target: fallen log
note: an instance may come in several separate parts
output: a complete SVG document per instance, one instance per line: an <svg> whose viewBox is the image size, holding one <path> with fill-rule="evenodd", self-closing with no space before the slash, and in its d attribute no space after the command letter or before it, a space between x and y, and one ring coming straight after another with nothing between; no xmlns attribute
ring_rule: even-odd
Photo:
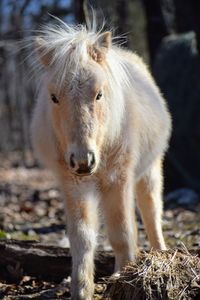
<svg viewBox="0 0 200 300"><path fill-rule="evenodd" d="M2 239L4 240L0 240L0 278L7 281L16 282L20 281L23 276L26 275L32 276L42 280L60 282L63 278L67 278L71 273L71 256L69 248L64 248L42 244L35 241L19 241ZM112 274L114 267L114 256L112 252L98 251L95 258L96 276L96 280L102 277L108 276Z"/></svg>
<svg viewBox="0 0 200 300"><path fill-rule="evenodd" d="M0 242L0 279L12 282L19 282L25 274L46 281L61 282L63 278L67 278L71 273L71 256L69 248L64 248L42 244L35 241L22 241L2 239ZM109 276L113 273L114 267L114 256L112 251L97 251L95 259L95 273L96 281L103 277ZM192 254L200 257L200 249L188 251Z"/></svg>

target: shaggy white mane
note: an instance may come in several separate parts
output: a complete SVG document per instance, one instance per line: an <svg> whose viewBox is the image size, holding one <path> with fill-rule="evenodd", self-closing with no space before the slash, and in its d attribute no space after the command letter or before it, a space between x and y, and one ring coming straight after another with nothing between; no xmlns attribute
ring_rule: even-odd
<svg viewBox="0 0 200 300"><path fill-rule="evenodd" d="M66 24L58 18L59 24L55 25L47 25L42 27L37 38L41 39L45 42L45 46L38 44L34 45L36 52L40 52L44 56L50 53L51 57L50 67L56 78L61 88L66 82L67 74L72 74L72 78L75 78L83 64L82 63L87 63L87 61L90 57L88 51L88 46L94 45L97 41L99 37L103 32L103 28L97 31L95 23L89 31L84 25L75 26ZM116 45L112 42L111 48L107 52L105 60L104 69L109 87L108 93L106 97L110 111L111 120L109 126L109 141L112 143L118 136L121 130L125 105L125 95L127 94L131 84L129 69L127 62L122 56L119 50L120 47ZM42 64L36 60L34 69L41 70ZM112 37L113 42L120 38L117 37Z"/></svg>

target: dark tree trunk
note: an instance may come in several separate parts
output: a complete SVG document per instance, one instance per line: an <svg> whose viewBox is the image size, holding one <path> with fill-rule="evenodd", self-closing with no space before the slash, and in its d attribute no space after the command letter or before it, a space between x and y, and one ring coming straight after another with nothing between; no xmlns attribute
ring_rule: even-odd
<svg viewBox="0 0 200 300"><path fill-rule="evenodd" d="M176 30L178 33L182 33L190 31L194 31L196 35L197 48L199 56L198 59L198 63L197 68L198 78L200 78L200 17L199 19L200 13L200 1L198 0L185 1L179 0L174 0L175 8L176 26Z"/></svg>
<svg viewBox="0 0 200 300"><path fill-rule="evenodd" d="M84 24L86 22L85 9L87 9L87 0L79 0L74 1L74 12L75 18L77 23Z"/></svg>
<svg viewBox="0 0 200 300"><path fill-rule="evenodd" d="M128 22L129 18L129 12L128 5L129 1L127 0L119 0L121 1L117 1L116 9L118 17L117 24L117 32L119 35L123 34L127 35L127 34L129 30L129 26ZM127 40L124 44L124 45L129 46L129 41Z"/></svg>
<svg viewBox="0 0 200 300"><path fill-rule="evenodd" d="M199 55L199 62L200 60L200 1L198 0L192 0L193 6L193 22L195 23L193 23L195 34L196 32L197 47Z"/></svg>
<svg viewBox="0 0 200 300"><path fill-rule="evenodd" d="M162 39L167 35L172 32L174 24L173 18L174 14L173 9L173 4L171 0L143 0L143 2L145 10L147 22L147 37L151 64L153 64L154 59L161 42Z"/></svg>

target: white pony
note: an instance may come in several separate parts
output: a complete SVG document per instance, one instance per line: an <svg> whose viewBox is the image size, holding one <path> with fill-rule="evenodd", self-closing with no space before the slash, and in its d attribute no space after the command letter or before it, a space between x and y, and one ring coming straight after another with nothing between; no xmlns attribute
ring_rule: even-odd
<svg viewBox="0 0 200 300"><path fill-rule="evenodd" d="M69 26L61 22L60 25L46 26L35 40L35 47L41 63L44 67L36 106L33 114L32 127L32 138L34 148L40 159L56 174L62 190L66 207L67 225L71 248L73 265L72 270L72 299L92 300L94 287L93 278L94 268L93 264L98 228L98 211L101 210L106 222L108 234L116 259L115 271L119 270L129 261L135 260L137 235L135 227L134 199L136 199L151 246L156 249L166 249L161 226L162 204L162 162L164 153L167 147L171 129L171 121L165 102L148 70L140 58L131 52L113 44L111 32L96 32L92 30L88 30L83 26Z"/></svg>

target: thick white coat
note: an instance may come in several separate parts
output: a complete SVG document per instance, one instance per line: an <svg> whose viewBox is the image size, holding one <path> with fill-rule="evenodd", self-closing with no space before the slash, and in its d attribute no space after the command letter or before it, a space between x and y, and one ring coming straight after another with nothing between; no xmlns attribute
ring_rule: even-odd
<svg viewBox="0 0 200 300"><path fill-rule="evenodd" d="M65 198L68 229L73 259L72 286L72 298L90 300L93 292L93 259L98 228L98 211L100 207L105 217L108 229L108 234L116 256L116 272L129 260L134 259L136 242L137 237L134 231L134 198L136 197L152 248L165 249L161 226L162 204L161 200L162 190L162 169L161 165L164 153L167 148L171 129L171 121L165 102L147 68L140 58L133 53L111 44L111 34L92 31L88 31L83 27L70 27L62 23L61 27L46 27L37 41L36 49L44 67L41 79L36 106L34 111L31 130L34 149L40 160L53 171L57 177ZM69 167L68 155L70 150L81 157L83 149L85 144L95 152L97 164L93 174L89 176L76 176ZM93 118L87 105L83 104L83 99L89 99L89 87L93 85L91 73L97 82L104 82L102 105L105 115L101 125L101 118ZM76 130L80 129L80 136L76 132L77 140L71 140L71 127L76 125L75 121L67 111L64 118L65 105L73 109L72 101L80 105L85 128L85 131L77 125ZM58 93L62 102L62 113L49 97L53 85L53 93ZM93 133L94 139L87 139L93 128L101 128L97 136ZM102 133L101 142L96 141ZM88 79L86 83L82 82L84 78Z"/></svg>

